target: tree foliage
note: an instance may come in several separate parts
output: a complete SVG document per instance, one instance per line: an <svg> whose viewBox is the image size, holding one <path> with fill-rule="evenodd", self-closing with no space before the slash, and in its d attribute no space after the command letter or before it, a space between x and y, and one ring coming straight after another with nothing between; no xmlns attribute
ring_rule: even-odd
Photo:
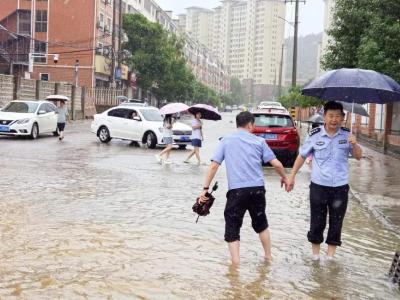
<svg viewBox="0 0 400 300"><path fill-rule="evenodd" d="M176 35L165 30L157 23L150 22L145 17L140 14L126 14L123 18L123 27L128 37L128 42L124 44L124 48L133 54L129 62L131 66L138 74L137 85L146 90L150 90L157 98L168 102L185 101L208 103L215 105L219 105L220 99L214 91L197 81L191 71L187 66L183 52L184 40L180 39Z"/></svg>
<svg viewBox="0 0 400 300"><path fill-rule="evenodd" d="M281 96L279 100L285 108L296 107L302 107L302 108L319 106L323 104L323 100L318 99L318 98L307 96L302 95L301 92L301 87L297 86L296 87L292 87L286 95Z"/></svg>
<svg viewBox="0 0 400 300"><path fill-rule="evenodd" d="M362 68L375 70L390 76L399 82L400 78L400 66L399 62L400 54L400 1L396 0L337 0L334 13L332 26L328 33L331 39L324 57L322 63L325 69L350 68Z"/></svg>

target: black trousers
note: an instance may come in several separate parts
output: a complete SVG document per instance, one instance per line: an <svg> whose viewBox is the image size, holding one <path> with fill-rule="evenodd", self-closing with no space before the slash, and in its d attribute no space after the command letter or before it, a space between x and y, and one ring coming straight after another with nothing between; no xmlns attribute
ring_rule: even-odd
<svg viewBox="0 0 400 300"><path fill-rule="evenodd" d="M344 217L347 209L349 186L345 185L337 187L329 187L316 184L312 182L310 186L310 209L311 213L310 228L307 236L309 241L314 244L319 244L323 242L324 238L323 234L327 223L327 215L329 212L329 227L326 242L327 244L341 246L341 233Z"/></svg>
<svg viewBox="0 0 400 300"><path fill-rule="evenodd" d="M249 187L245 188L242 188L230 190L227 194L227 200L224 213L225 221L225 241L229 242L240 241L240 229L242 225L244 216L247 210L248 210L252 220L252 226L255 232L259 233L268 228L268 223L265 211L266 207L265 191L265 187Z"/></svg>

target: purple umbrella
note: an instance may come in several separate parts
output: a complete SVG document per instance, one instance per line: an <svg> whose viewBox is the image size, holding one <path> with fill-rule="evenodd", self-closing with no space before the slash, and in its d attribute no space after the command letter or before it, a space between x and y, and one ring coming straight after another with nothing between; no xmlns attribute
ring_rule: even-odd
<svg viewBox="0 0 400 300"><path fill-rule="evenodd" d="M172 114L183 112L188 110L189 108L189 106L185 104L181 103L171 103L164 106L160 109L160 113L163 115Z"/></svg>
<svg viewBox="0 0 400 300"><path fill-rule="evenodd" d="M203 104L197 104L195 105L190 107L188 111L192 114L194 115L199 112L201 113L201 117L202 119L211 120L217 121L222 119L221 116L215 108L209 105Z"/></svg>

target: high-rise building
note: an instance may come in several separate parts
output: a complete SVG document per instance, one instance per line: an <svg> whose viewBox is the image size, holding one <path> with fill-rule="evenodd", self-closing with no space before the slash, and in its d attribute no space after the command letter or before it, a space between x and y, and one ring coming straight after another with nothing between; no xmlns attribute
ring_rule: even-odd
<svg viewBox="0 0 400 300"><path fill-rule="evenodd" d="M186 30L190 35L199 37L199 41L208 46L230 69L231 75L241 80L247 88L247 96L249 100L262 100L272 96L276 90L279 74L279 68L282 45L284 38L284 21L279 18L284 18L286 9L284 1L268 0L226 0L221 2L221 5L210 12L201 8L192 7L188 9L186 17ZM210 34L206 35L201 31L211 27Z"/></svg>

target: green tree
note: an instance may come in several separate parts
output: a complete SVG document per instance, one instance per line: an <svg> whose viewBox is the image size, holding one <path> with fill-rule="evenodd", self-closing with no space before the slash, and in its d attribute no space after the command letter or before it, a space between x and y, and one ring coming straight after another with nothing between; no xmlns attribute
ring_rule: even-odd
<svg viewBox="0 0 400 300"><path fill-rule="evenodd" d="M322 105L324 102L321 100L317 98L313 97L305 96L301 94L301 87L297 86L296 87L292 87L286 95L281 96L279 100L285 108L295 107L295 106L304 108L309 107L313 107Z"/></svg>
<svg viewBox="0 0 400 300"><path fill-rule="evenodd" d="M139 87L153 92L158 99L169 101L184 101L188 99L192 93L194 77L186 64L182 49L183 49L184 42L173 34L163 29L159 24L148 21L145 17L140 14L126 14L123 19L123 27L128 37L128 42L124 44L124 48L128 50L133 54L130 63L134 70L139 73L137 82Z"/></svg>
<svg viewBox="0 0 400 300"><path fill-rule="evenodd" d="M327 32L331 39L327 47L326 53L321 61L322 65L325 69L353 68L358 66L357 54L363 35L370 25L371 5L369 0L336 0L335 9L333 15L333 22L330 29Z"/></svg>
<svg viewBox="0 0 400 300"><path fill-rule="evenodd" d="M379 0L373 0L372 2L375 12L370 21L371 23L368 29L365 33L361 41L361 44L358 49L358 66L367 69L372 69L390 76L400 83L400 19L400 1Z"/></svg>
<svg viewBox="0 0 400 300"><path fill-rule="evenodd" d="M396 0L337 0L336 2L332 26L328 33L331 38L327 51L321 62L325 69L335 69L344 67L351 68L361 68L375 70L390 76L400 82L400 66L399 62L400 54L400 1Z"/></svg>

